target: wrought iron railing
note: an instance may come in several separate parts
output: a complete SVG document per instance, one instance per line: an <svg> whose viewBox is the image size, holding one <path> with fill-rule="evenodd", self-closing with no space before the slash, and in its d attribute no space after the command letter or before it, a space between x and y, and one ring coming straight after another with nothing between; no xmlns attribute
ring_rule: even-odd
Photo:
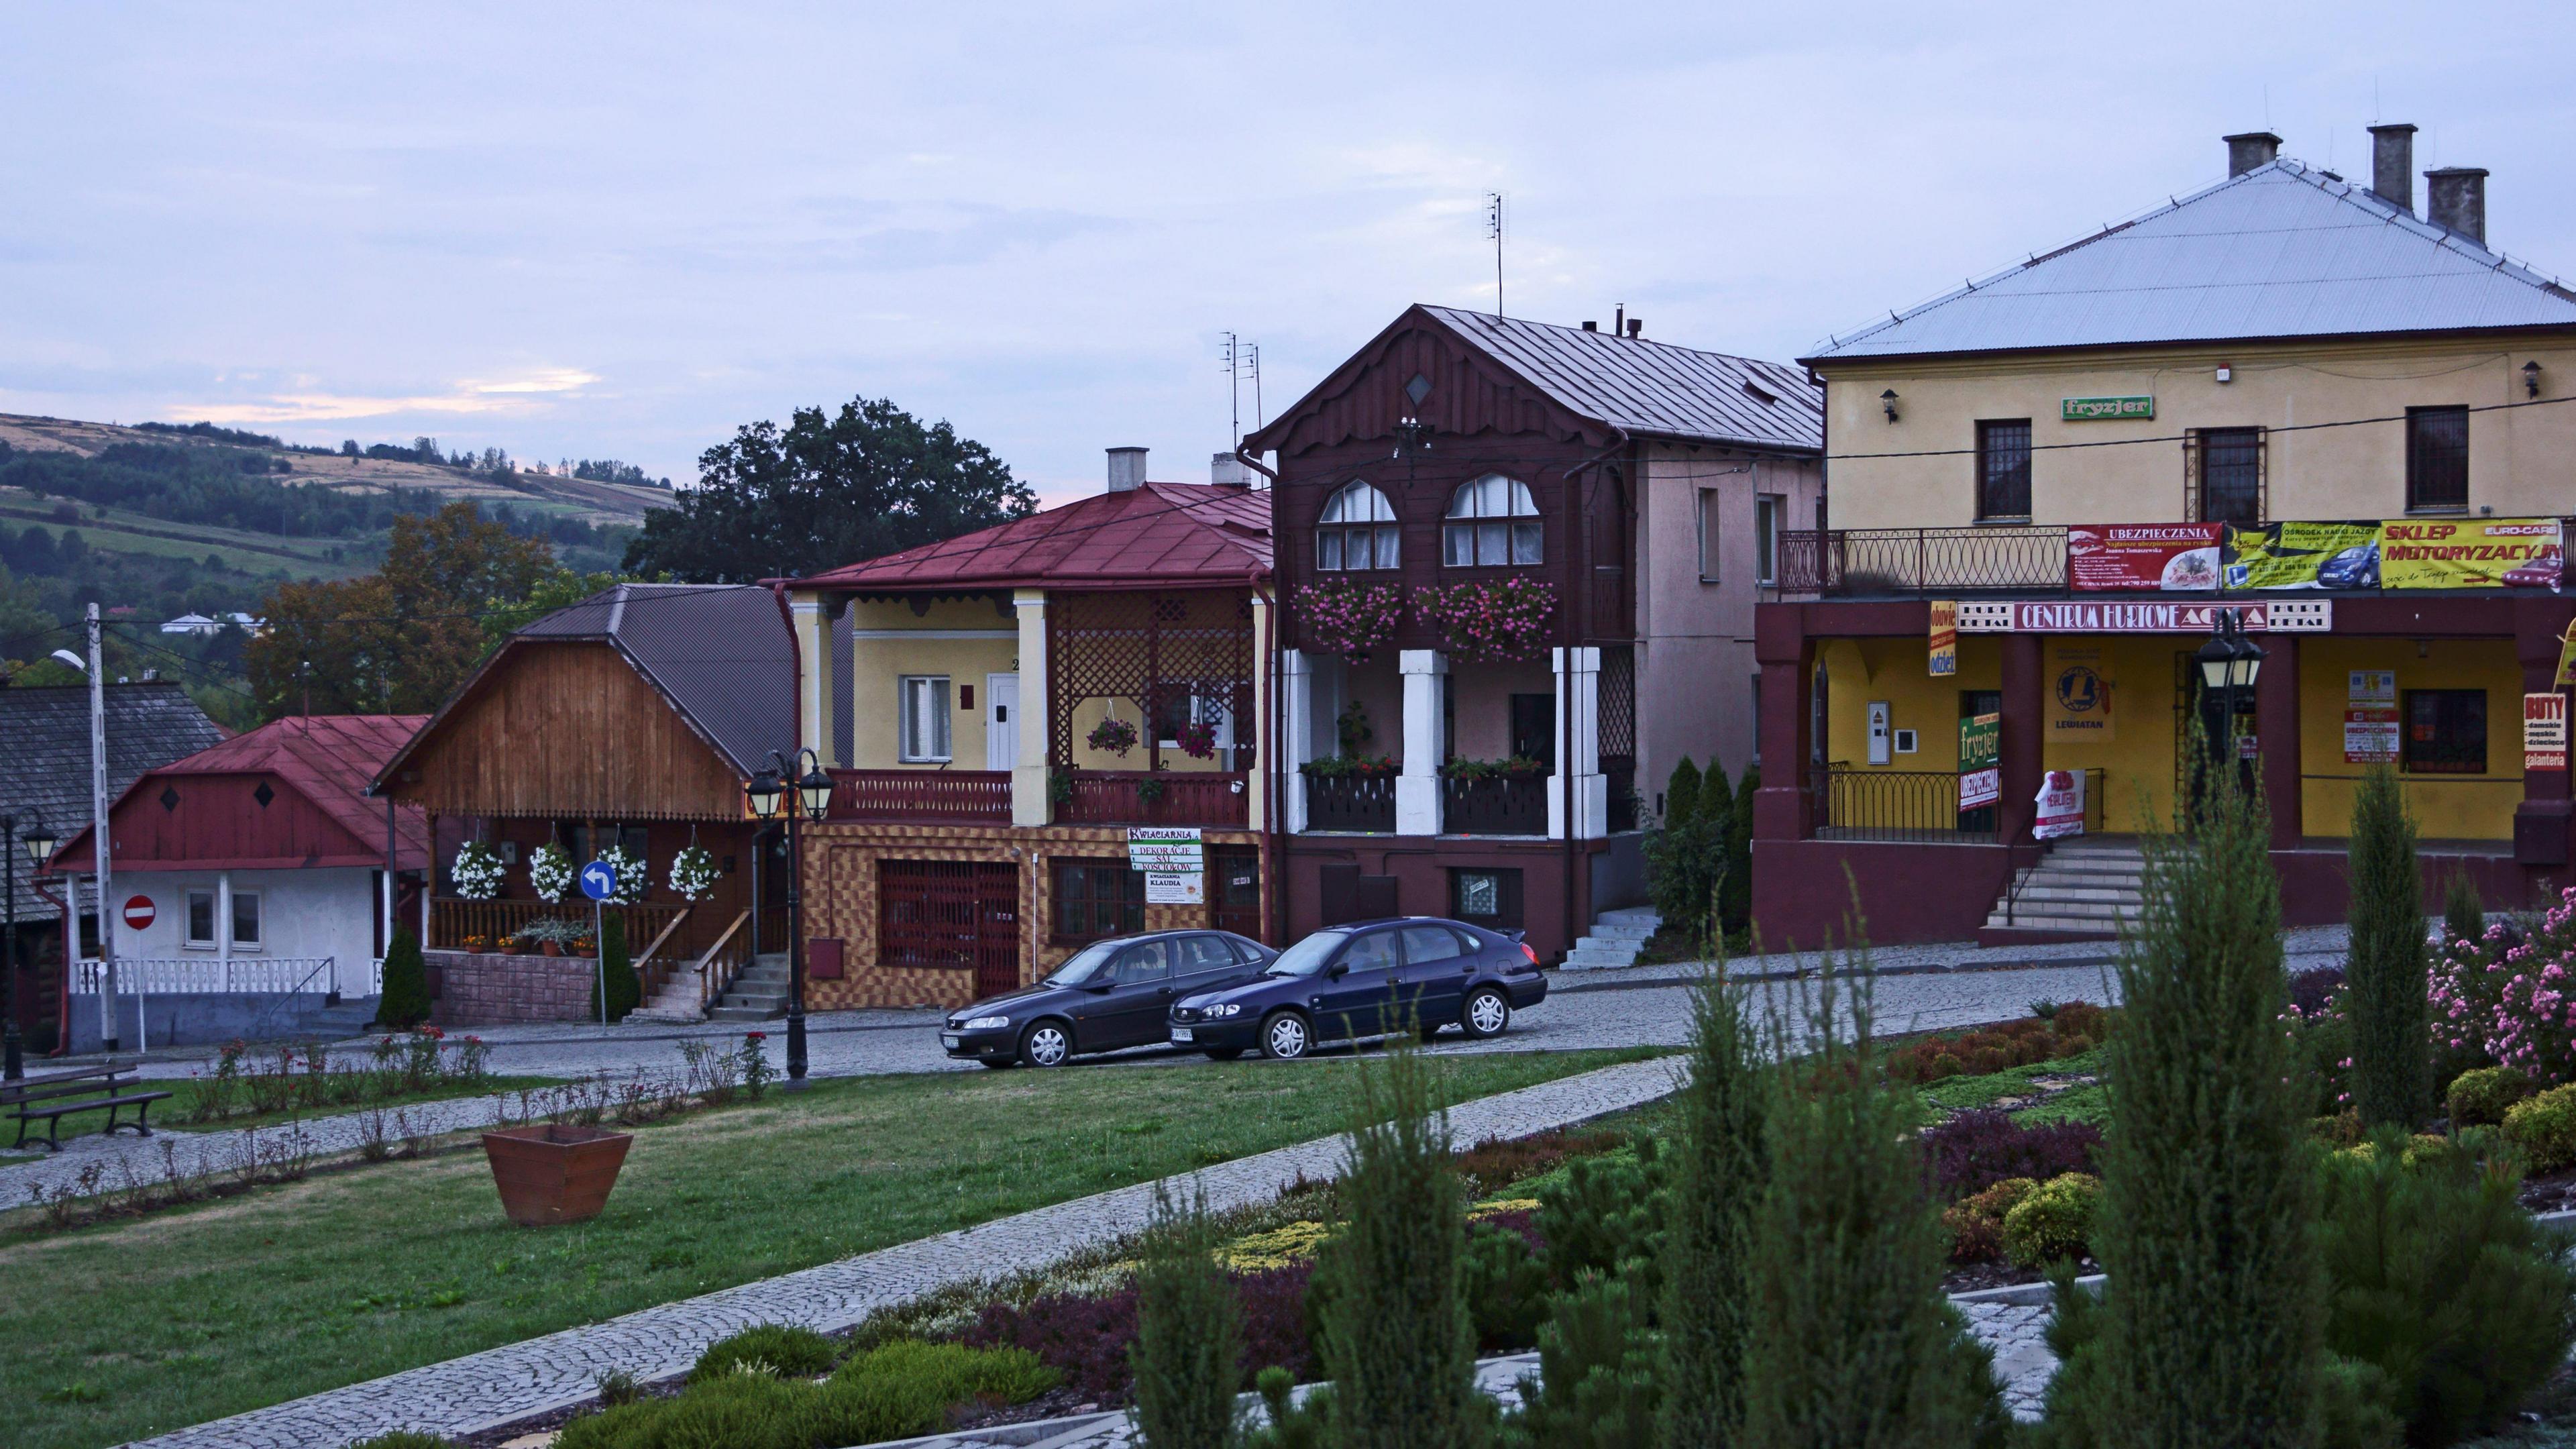
<svg viewBox="0 0 2576 1449"><path fill-rule="evenodd" d="M2055 526L1791 531L1780 534L1777 588L1784 593L1864 594L1877 593L1965 593L2021 589L2063 589L2066 584L2068 530Z"/></svg>
<svg viewBox="0 0 2576 1449"><path fill-rule="evenodd" d="M1070 795L1055 811L1058 824L1120 824L1226 826L1240 827L1249 823L1249 781L1246 774L1234 772L1120 772L1077 770L1059 776L1070 786Z"/></svg>
<svg viewBox="0 0 2576 1449"><path fill-rule="evenodd" d="M1306 828L1311 831L1392 833L1396 827L1395 778L1390 775L1306 775L1302 777L1306 796Z"/></svg>
<svg viewBox="0 0 2576 1449"><path fill-rule="evenodd" d="M1011 818L1011 776L1009 771L969 771L938 769L835 769L830 772L835 787L829 813L833 820L984 822L1008 824Z"/></svg>
<svg viewBox="0 0 2576 1449"><path fill-rule="evenodd" d="M1443 778L1441 833L1449 834L1546 835L1548 822L1545 777L1521 779L1493 777L1478 779Z"/></svg>
<svg viewBox="0 0 2576 1449"><path fill-rule="evenodd" d="M1944 771L1861 770L1838 764L1810 776L1817 838L1859 841L1931 842L1992 841L1997 837L1990 810L1964 818L1959 808L1959 775Z"/></svg>

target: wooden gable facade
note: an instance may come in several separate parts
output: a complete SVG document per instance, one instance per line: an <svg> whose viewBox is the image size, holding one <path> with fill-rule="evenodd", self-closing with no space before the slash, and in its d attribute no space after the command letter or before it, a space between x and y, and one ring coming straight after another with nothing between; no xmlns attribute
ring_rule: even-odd
<svg viewBox="0 0 2576 1449"><path fill-rule="evenodd" d="M357 835L288 782L266 771L165 777L149 774L110 811L111 837L116 871L383 867L387 843L380 828L371 839ZM57 868L78 871L90 869L86 831L57 863Z"/></svg>

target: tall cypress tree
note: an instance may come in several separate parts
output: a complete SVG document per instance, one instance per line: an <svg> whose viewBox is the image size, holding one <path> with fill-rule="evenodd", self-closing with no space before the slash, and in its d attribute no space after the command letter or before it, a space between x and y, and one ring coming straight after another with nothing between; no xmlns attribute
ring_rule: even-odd
<svg viewBox="0 0 2576 1449"><path fill-rule="evenodd" d="M641 1002L641 983L633 967L622 916L618 914L605 914L601 923L598 961L603 977L603 997L605 1013L611 1022L620 1021Z"/></svg>
<svg viewBox="0 0 2576 1449"><path fill-rule="evenodd" d="M418 938L408 926L396 926L384 957L382 990L376 1012L376 1023L389 1028L408 1028L427 1020L432 1010L423 955Z"/></svg>
<svg viewBox="0 0 2576 1449"><path fill-rule="evenodd" d="M1759 766L1749 763L1733 796L1730 828L1726 841L1719 911L1723 929L1731 935L1748 931L1750 923L1752 872L1751 854L1756 796L1760 787Z"/></svg>
<svg viewBox="0 0 2576 1449"><path fill-rule="evenodd" d="M1669 1449L1729 1449L1738 1444L1744 1417L1743 1363L1748 1320L1747 1271L1752 1254L1753 1217L1769 1175L1764 1132L1770 1091L1753 1030L1721 964L1702 977L1694 996L1689 1083L1678 1096L1680 1114L1667 1222L1664 1327L1665 1394L1660 1440Z"/></svg>
<svg viewBox="0 0 2576 1449"><path fill-rule="evenodd" d="M2312 1228L2313 1173L2290 1045L2278 1022L2286 1002L2278 884L2268 857L2269 824L2259 794L2248 795L2232 770L2215 770L2182 835L2149 841L2140 918L2118 952L2124 1017L2108 1042L2110 1121L2103 1149L2104 1195L2092 1245L2108 1276L2099 1347L2105 1442L2142 1449L2307 1449L2317 1441L2323 1371L2319 1274Z"/></svg>
<svg viewBox="0 0 2576 1449"><path fill-rule="evenodd" d="M1690 822L1697 813L1703 780L1702 774L1685 754L1677 763L1668 779L1663 808L1662 823L1666 829L1676 829Z"/></svg>
<svg viewBox="0 0 2576 1449"><path fill-rule="evenodd" d="M2415 829L2394 770L2385 764L2369 768L2356 795L2347 868L2350 879L2350 935L2346 996L2353 1024L2356 1104L2365 1125L2413 1126L2424 1117L2430 1102L2427 959Z"/></svg>
<svg viewBox="0 0 2576 1449"><path fill-rule="evenodd" d="M1207 1214L1203 1190L1185 1203L1174 1201L1157 1185L1151 1234L1134 1276L1137 1299L1137 1333L1130 1350L1137 1420L1143 1443L1153 1449L1223 1449L1235 1439L1241 1348L1240 1316L1235 1290L1210 1253L1216 1235Z"/></svg>

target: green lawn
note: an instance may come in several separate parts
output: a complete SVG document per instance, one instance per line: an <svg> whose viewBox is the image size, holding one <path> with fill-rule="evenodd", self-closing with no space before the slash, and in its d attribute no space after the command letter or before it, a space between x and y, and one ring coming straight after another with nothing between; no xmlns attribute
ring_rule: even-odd
<svg viewBox="0 0 2576 1449"><path fill-rule="evenodd" d="M2107 1109L2107 1098L2099 1082L2065 1090L2043 1103L2030 1100L2044 1092L2039 1080L2084 1075L2100 1076L2106 1069L2106 1052L2098 1047L2077 1056L1978 1076L1954 1076L1917 1089L1934 1119L1951 1112L2004 1105L2017 1120L2033 1123L2062 1120L2102 1121Z"/></svg>
<svg viewBox="0 0 2576 1449"><path fill-rule="evenodd" d="M642 1130L605 1215L587 1224L523 1231L504 1220L479 1151L376 1165L136 1220L58 1234L0 1231L0 1385L17 1447L112 1444L1092 1193L1331 1134L1342 1122L1355 1061L1345 1058L1285 1066L1270 1062L846 1079ZM1654 1053L1643 1050L1437 1058L1444 1100L1463 1101Z"/></svg>

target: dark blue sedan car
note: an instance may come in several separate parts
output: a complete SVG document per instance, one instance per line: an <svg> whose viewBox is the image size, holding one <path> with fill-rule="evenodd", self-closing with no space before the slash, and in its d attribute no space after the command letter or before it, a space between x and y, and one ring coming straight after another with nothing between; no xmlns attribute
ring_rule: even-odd
<svg viewBox="0 0 2576 1449"><path fill-rule="evenodd" d="M1548 987L1534 953L1513 933L1509 935L1451 920L1417 917L1352 923L1323 929L1288 948L1255 979L1175 1000L1168 1019L1171 1043L1225 1060L1252 1049L1283 1060L1304 1057L1321 1041L1379 1036L1412 1028L1428 1041L1439 1029L1456 1024L1471 1038L1491 1037L1506 1029L1514 1012L1540 1003Z"/></svg>

